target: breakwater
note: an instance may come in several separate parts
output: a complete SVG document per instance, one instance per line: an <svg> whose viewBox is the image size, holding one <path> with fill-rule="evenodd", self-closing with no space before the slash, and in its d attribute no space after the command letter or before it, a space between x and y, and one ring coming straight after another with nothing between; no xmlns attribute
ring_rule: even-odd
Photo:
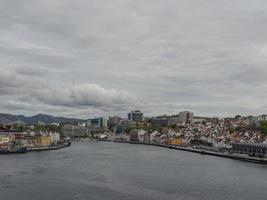
<svg viewBox="0 0 267 200"><path fill-rule="evenodd" d="M177 150L184 151L201 154L204 155L208 155L213 156L220 157L237 160L248 162L256 163L261 164L267 164L267 159L263 158L251 157L244 155L239 155L228 153L215 152L211 151L196 149L189 147L182 147L178 146L161 144L152 143L148 143L129 141L117 141L103 140L99 140L102 141L112 142L121 143L126 143L140 145L146 145L155 146L172 149Z"/></svg>

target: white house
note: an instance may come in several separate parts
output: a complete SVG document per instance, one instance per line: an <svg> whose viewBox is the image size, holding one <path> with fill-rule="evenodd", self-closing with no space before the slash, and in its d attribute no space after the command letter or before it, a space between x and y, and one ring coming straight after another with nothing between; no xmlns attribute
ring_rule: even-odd
<svg viewBox="0 0 267 200"><path fill-rule="evenodd" d="M50 132L49 134L51 138L51 144L57 145L58 143L59 145L60 139L60 134L56 132Z"/></svg>
<svg viewBox="0 0 267 200"><path fill-rule="evenodd" d="M150 142L155 143L153 142L159 143L160 141L160 135L162 134L157 131L154 131L154 132L150 134Z"/></svg>
<svg viewBox="0 0 267 200"><path fill-rule="evenodd" d="M144 136L146 132L145 130L141 129L142 130L138 130L138 136L139 142L144 142Z"/></svg>

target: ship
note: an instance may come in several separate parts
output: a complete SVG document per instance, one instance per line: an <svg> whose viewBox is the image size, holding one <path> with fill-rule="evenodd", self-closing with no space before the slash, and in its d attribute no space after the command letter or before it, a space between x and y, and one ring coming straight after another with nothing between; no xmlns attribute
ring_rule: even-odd
<svg viewBox="0 0 267 200"><path fill-rule="evenodd" d="M15 142L13 142L13 143L7 146L0 148L0 154L18 154L27 153L27 147L20 145Z"/></svg>
<svg viewBox="0 0 267 200"><path fill-rule="evenodd" d="M70 147L72 142L70 141L72 140L66 140L65 143L64 147L65 146Z"/></svg>

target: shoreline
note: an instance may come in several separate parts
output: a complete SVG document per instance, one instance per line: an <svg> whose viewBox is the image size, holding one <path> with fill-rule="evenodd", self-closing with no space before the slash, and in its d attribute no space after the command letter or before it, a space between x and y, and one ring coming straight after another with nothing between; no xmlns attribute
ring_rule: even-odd
<svg viewBox="0 0 267 200"><path fill-rule="evenodd" d="M27 148L28 153L29 152L44 151L58 150L64 148L69 147L66 145L57 145L59 146L44 147L37 147Z"/></svg>
<svg viewBox="0 0 267 200"><path fill-rule="evenodd" d="M212 156L221 157L229 159L238 160L246 162L261 164L267 164L267 159L262 158L250 157L248 156L234 155L227 153L223 153L215 152L204 150L195 149L188 147L184 147L169 145L160 144L148 143L137 142L129 141L119 141L101 140L97 140L100 141L110 142L119 143L137 144L140 145L157 146L165 148L177 150L184 151L206 155Z"/></svg>
<svg viewBox="0 0 267 200"><path fill-rule="evenodd" d="M61 144L61 145L45 147L24 147L24 149L22 150L16 150L14 151L8 150L0 152L0 154L25 154L29 152L33 152L48 151L57 150L68 147L71 145L69 144Z"/></svg>

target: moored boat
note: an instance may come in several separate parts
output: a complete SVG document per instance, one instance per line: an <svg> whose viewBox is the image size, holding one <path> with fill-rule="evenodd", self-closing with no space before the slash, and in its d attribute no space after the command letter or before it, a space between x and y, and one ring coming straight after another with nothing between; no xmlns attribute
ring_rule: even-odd
<svg viewBox="0 0 267 200"><path fill-rule="evenodd" d="M0 154L14 154L27 153L27 147L16 147L12 148L0 149Z"/></svg>
<svg viewBox="0 0 267 200"><path fill-rule="evenodd" d="M67 141L67 146L71 146L72 141L71 143L71 141Z"/></svg>
<svg viewBox="0 0 267 200"><path fill-rule="evenodd" d="M15 148L10 150L10 153L27 153L27 147L15 147Z"/></svg>
<svg viewBox="0 0 267 200"><path fill-rule="evenodd" d="M65 137L62 141L62 144L65 146L70 147L72 142L71 143L71 139L69 137Z"/></svg>
<svg viewBox="0 0 267 200"><path fill-rule="evenodd" d="M8 154L9 153L9 149L0 149L0 154Z"/></svg>

